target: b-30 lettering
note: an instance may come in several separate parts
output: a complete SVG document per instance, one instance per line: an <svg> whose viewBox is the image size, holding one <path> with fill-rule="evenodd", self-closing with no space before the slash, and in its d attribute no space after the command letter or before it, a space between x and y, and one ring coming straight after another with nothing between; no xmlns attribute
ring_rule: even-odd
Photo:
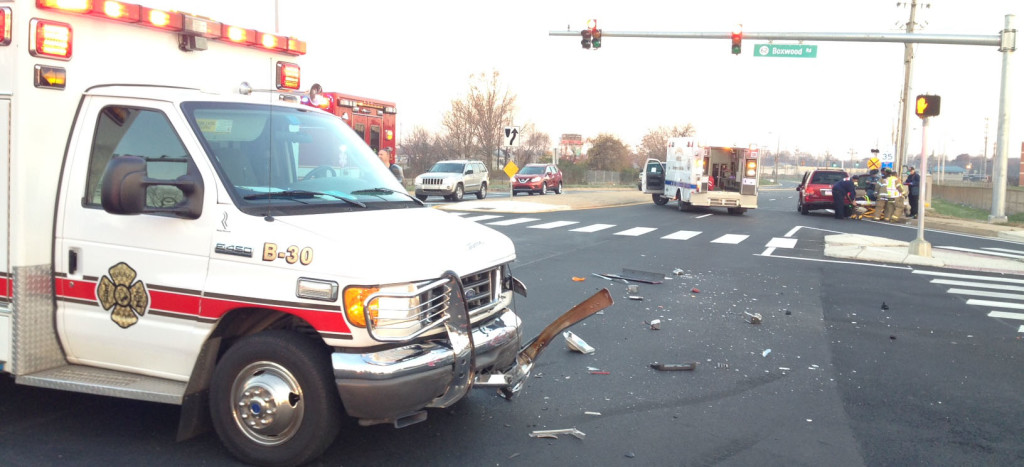
<svg viewBox="0 0 1024 467"><path fill-rule="evenodd" d="M308 265L312 263L313 259L313 250L309 247L300 247L292 245L282 249L276 244L272 243L265 243L263 251L263 261L273 261L277 259L282 259L289 264L293 264L298 263L304 265Z"/></svg>

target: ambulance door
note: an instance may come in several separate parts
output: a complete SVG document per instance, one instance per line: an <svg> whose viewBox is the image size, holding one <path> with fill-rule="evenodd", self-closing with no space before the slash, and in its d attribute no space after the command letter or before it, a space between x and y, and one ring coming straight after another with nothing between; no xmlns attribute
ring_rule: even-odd
<svg viewBox="0 0 1024 467"><path fill-rule="evenodd" d="M663 163L656 159L647 159L644 170L641 184L643 193L650 194L663 194L665 185L665 168Z"/></svg>
<svg viewBox="0 0 1024 467"><path fill-rule="evenodd" d="M9 180L9 167L11 144L10 118L11 102L10 98L0 98L0 176L5 182L0 190L0 267L3 267L0 271L0 296L0 371L4 370L12 355L11 349L12 333L10 310L10 303L12 292L10 281L10 270L8 258L9 239L8 234L9 228L9 184L5 181Z"/></svg>
<svg viewBox="0 0 1024 467"><path fill-rule="evenodd" d="M82 108L78 127L72 136L57 215L55 254L58 333L70 362L182 380L190 374L199 349L212 323L199 324L201 296L206 278L211 237L221 223L213 213L214 178L206 161L197 168L193 157L202 151L192 136L185 121L170 103L141 100L92 97ZM202 215L196 220L169 214L114 215L103 210L101 203L101 179L109 159L129 155L146 158L148 179L171 180L184 176L189 169L202 175L206 195ZM146 207L174 207L183 201L185 194L177 188L157 185L147 188Z"/></svg>

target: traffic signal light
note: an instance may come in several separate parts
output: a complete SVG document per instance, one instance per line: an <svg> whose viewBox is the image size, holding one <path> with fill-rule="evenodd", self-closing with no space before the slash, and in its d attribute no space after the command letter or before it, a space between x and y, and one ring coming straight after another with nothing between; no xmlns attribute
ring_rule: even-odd
<svg viewBox="0 0 1024 467"><path fill-rule="evenodd" d="M592 44L592 29L582 29L581 32L582 39L581 44L584 49L590 49Z"/></svg>
<svg viewBox="0 0 1024 467"><path fill-rule="evenodd" d="M595 28L591 30L592 37L592 41L593 49L598 49L601 47L602 31L603 30Z"/></svg>
<svg viewBox="0 0 1024 467"><path fill-rule="evenodd" d="M941 101L940 96L934 95L918 95L916 100L915 111L916 115L922 118L931 117L939 115L940 109L940 103Z"/></svg>
<svg viewBox="0 0 1024 467"><path fill-rule="evenodd" d="M737 25L736 29L732 32L731 37L731 48L732 54L738 55L741 53L742 31L742 25Z"/></svg>

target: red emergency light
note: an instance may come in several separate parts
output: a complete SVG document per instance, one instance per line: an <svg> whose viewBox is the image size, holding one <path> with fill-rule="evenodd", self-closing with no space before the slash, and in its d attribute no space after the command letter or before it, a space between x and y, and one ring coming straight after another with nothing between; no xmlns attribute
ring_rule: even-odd
<svg viewBox="0 0 1024 467"><path fill-rule="evenodd" d="M12 11L10 7L2 7L0 10L0 46L7 46L12 42L11 21Z"/></svg>
<svg viewBox="0 0 1024 467"><path fill-rule="evenodd" d="M32 19L30 22L31 40L29 44L29 53L33 56L51 58L61 60L70 60L72 53L72 28L69 24L46 20Z"/></svg>
<svg viewBox="0 0 1024 467"><path fill-rule="evenodd" d="M296 64L288 62L277 62L276 85L277 89L283 89L298 90L300 87L300 67Z"/></svg>
<svg viewBox="0 0 1024 467"><path fill-rule="evenodd" d="M94 3L91 13L93 15L120 21L132 23L138 22L140 18L141 8L139 5L110 0L103 0Z"/></svg>
<svg viewBox="0 0 1024 467"><path fill-rule="evenodd" d="M208 18L171 11L160 10L139 5L115 0L35 0L38 8L60 11L65 13L84 14L122 22L134 23L151 28L180 32L189 36L202 37L239 45L256 47L275 52L296 56L306 54L307 48L306 42L287 36L265 33L255 30L226 25ZM5 33L0 44L5 45L3 41L10 43L10 22L11 8L3 7L0 19L0 32Z"/></svg>
<svg viewBox="0 0 1024 467"><path fill-rule="evenodd" d="M37 7L42 8L62 11L70 13L90 13L93 9L93 0L36 0Z"/></svg>
<svg viewBox="0 0 1024 467"><path fill-rule="evenodd" d="M247 45L252 45L256 44L256 31L251 29L247 29L235 26L223 25L221 35L221 39L229 42Z"/></svg>
<svg viewBox="0 0 1024 467"><path fill-rule="evenodd" d="M256 45L268 50L277 51L288 51L288 37L268 33L258 32L256 34Z"/></svg>
<svg viewBox="0 0 1024 467"><path fill-rule="evenodd" d="M163 29L173 31L182 31L184 19L182 14L175 12L171 12L145 7L140 7L140 23L146 26L159 29Z"/></svg>

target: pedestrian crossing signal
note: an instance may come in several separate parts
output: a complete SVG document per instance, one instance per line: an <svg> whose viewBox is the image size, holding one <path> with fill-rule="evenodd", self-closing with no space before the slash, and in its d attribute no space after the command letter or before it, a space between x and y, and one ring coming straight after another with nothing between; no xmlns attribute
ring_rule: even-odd
<svg viewBox="0 0 1024 467"><path fill-rule="evenodd" d="M939 115L940 109L940 103L941 101L940 96L934 95L918 95L916 101L915 109L916 115L922 118L931 117Z"/></svg>

